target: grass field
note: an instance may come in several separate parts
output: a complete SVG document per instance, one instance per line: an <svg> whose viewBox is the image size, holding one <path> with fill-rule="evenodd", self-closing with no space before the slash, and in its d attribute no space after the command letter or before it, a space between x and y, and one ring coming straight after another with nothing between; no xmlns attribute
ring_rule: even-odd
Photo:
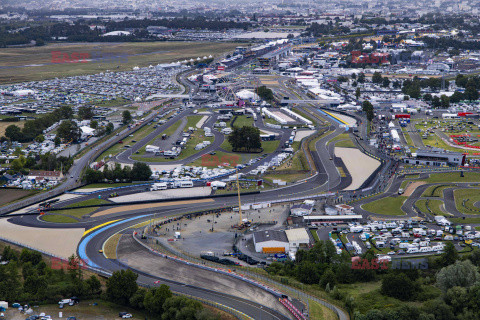
<svg viewBox="0 0 480 320"><path fill-rule="evenodd" d="M442 185L440 186L431 186L426 189L422 195L422 197L439 197L443 198L443 191L446 189L453 187L453 185Z"/></svg>
<svg viewBox="0 0 480 320"><path fill-rule="evenodd" d="M480 182L480 172L464 172L464 177L460 177L460 172L447 172L445 173L436 173L430 174L429 178L428 178L424 180L428 183L443 183L464 182Z"/></svg>
<svg viewBox="0 0 480 320"><path fill-rule="evenodd" d="M236 120L233 123L234 126L240 128L246 126L253 126L254 121L252 117L250 115L248 119L246 115L240 115L242 116L237 116Z"/></svg>
<svg viewBox="0 0 480 320"><path fill-rule="evenodd" d="M214 141L214 137L205 137L203 134L203 130L197 130L192 133L185 147L180 154L175 160L181 160L200 152L202 150L195 150L195 146L203 141L208 141L212 143ZM145 154L145 146L139 150L139 154L131 156L132 159L141 161L154 162L167 162L171 160L163 157L142 157L143 154ZM196 116L189 116L184 131L188 130L189 126L190 127L196 128L196 125L200 119L204 116L198 115ZM181 123L181 119L160 134L171 135L177 130ZM154 138L151 142L155 141L158 137Z"/></svg>
<svg viewBox="0 0 480 320"><path fill-rule="evenodd" d="M33 190L14 189L0 188L0 206L13 202L32 195L38 192Z"/></svg>
<svg viewBox="0 0 480 320"><path fill-rule="evenodd" d="M10 122L0 121L0 137L4 136L6 128L12 124L17 126L21 128L23 128L25 121Z"/></svg>
<svg viewBox="0 0 480 320"><path fill-rule="evenodd" d="M480 217L476 218L464 218L466 219L458 218L450 218L449 220L454 223L465 224L476 224L480 223Z"/></svg>
<svg viewBox="0 0 480 320"><path fill-rule="evenodd" d="M110 155L114 156L125 150L125 145L129 145L132 146L133 142L132 143L133 140L138 141L142 139L155 130L151 124L146 124L145 126L135 132L132 137L128 136L120 143L115 144L111 147L102 153L97 159L97 161L105 158L110 156Z"/></svg>
<svg viewBox="0 0 480 320"><path fill-rule="evenodd" d="M480 208L473 206L476 202L480 201L480 189L458 189L454 190L454 194L455 204L458 211L465 214L480 214ZM469 199L465 203L463 206L463 201Z"/></svg>
<svg viewBox="0 0 480 320"><path fill-rule="evenodd" d="M103 204L111 203L108 201L103 199L93 198L94 199L90 199L79 202L66 206L65 208L74 208L84 206L96 205Z"/></svg>
<svg viewBox="0 0 480 320"><path fill-rule="evenodd" d="M40 219L47 222L60 223L76 223L79 221L71 217L60 214L59 215L55 214L50 214L52 215L42 215Z"/></svg>
<svg viewBox="0 0 480 320"><path fill-rule="evenodd" d="M401 210L401 207L407 198L408 197L400 196L398 197L388 197L367 203L361 206L363 209L376 214L389 215L403 215L406 213Z"/></svg>
<svg viewBox="0 0 480 320"><path fill-rule="evenodd" d="M351 148L355 148L355 146L348 133L342 133L329 141L329 143L334 143L336 147L342 147Z"/></svg>
<svg viewBox="0 0 480 320"><path fill-rule="evenodd" d="M310 319L321 320L333 320L338 319L337 315L331 310L328 308L312 300L309 300L309 309L310 307L309 313Z"/></svg>
<svg viewBox="0 0 480 320"><path fill-rule="evenodd" d="M10 83L36 80L51 79L57 77L63 77L99 73L108 70L125 71L137 66L143 67L147 66L212 55L216 56L224 52L232 50L242 44L233 42L134 42L130 43L68 43L50 44L45 46L24 48L8 48L0 50L0 67L6 67L0 69L0 83ZM99 62L73 63L52 63L52 51L59 51L70 54L75 52L82 53L91 53L100 51L102 55L126 55L127 59L120 61L111 61L107 63Z"/></svg>
<svg viewBox="0 0 480 320"><path fill-rule="evenodd" d="M418 208L424 213L430 213L436 215L450 216L441 210L441 206L443 205L443 201L441 200L429 200L428 203L428 208L430 208L431 212L427 209L427 201L426 199L422 199L420 200L419 200L415 203Z"/></svg>

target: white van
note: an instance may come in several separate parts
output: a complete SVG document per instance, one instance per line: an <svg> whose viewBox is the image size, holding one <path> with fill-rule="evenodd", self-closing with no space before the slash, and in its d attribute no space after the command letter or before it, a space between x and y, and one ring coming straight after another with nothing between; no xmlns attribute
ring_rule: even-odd
<svg viewBox="0 0 480 320"><path fill-rule="evenodd" d="M420 248L419 252L424 253L431 252L432 250L432 248L427 246L428 247L424 247Z"/></svg>

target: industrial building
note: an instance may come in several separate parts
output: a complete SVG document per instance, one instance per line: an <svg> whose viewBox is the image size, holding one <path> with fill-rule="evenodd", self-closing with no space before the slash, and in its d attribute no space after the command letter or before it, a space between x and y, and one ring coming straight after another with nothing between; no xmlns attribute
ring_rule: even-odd
<svg viewBox="0 0 480 320"><path fill-rule="evenodd" d="M289 251L290 249L289 241L285 232L286 231L270 230L263 231L258 231L253 233L253 240L255 247L255 252L270 253L284 253Z"/></svg>
<svg viewBox="0 0 480 320"><path fill-rule="evenodd" d="M404 162L408 164L418 165L437 166L462 166L465 165L466 155L458 152L446 151L442 149L434 148L430 149L419 149L416 153L412 153L412 157L405 158Z"/></svg>
<svg viewBox="0 0 480 320"><path fill-rule="evenodd" d="M302 204L298 204L292 205L290 209L291 215L298 216L302 216L311 214L313 210L313 206L312 204L300 203Z"/></svg>

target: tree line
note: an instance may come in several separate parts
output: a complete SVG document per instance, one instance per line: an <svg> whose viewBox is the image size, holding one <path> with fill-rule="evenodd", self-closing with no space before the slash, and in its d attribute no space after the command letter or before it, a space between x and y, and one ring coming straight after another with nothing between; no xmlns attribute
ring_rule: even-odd
<svg viewBox="0 0 480 320"><path fill-rule="evenodd" d="M125 166L122 168L120 164L116 163L113 169L110 169L107 164L104 166L103 171L95 170L91 168L87 168L84 175L83 180L88 184L105 182L106 181L120 182L143 181L149 181L152 172L150 168L146 163L140 162L135 162L131 169L130 166Z"/></svg>
<svg viewBox="0 0 480 320"><path fill-rule="evenodd" d="M448 242L442 254L438 256L432 256L427 259L423 268L401 267L393 268L390 262L387 268L375 268L372 263L376 257L375 252L370 249L360 256L359 268L353 268L351 256L344 251L338 255L332 241L318 241L309 251L301 250L297 252L295 261L291 261L283 263L273 263L265 269L271 274L283 277L284 280L291 278L324 291L333 299L341 302L355 320L384 320L403 319L426 320L472 320L477 318L480 311L480 275L478 271L480 264L480 249L476 248L471 252L460 256L453 244ZM376 281L381 281L380 289L371 296L359 296L355 298L350 295L349 285L365 283ZM380 303L380 307L375 307L376 301L385 299L385 297L397 299L388 302L388 306Z"/></svg>
<svg viewBox="0 0 480 320"><path fill-rule="evenodd" d="M145 313L151 318L165 320L220 320L218 315L204 308L202 304L198 302L183 296L174 296L169 287L164 284L150 289L140 288L136 282L138 275L129 270L116 271L106 281L103 288L102 282L94 275L87 277L83 271L82 261L73 255L66 261L58 259L53 259L50 267L44 260L40 253L24 249L20 253L14 250L10 246L6 246L3 251L0 260L6 263L0 265L0 300L5 301L33 304L54 304L63 299L75 296L82 300L89 299L105 299L123 307L129 306Z"/></svg>
<svg viewBox="0 0 480 320"><path fill-rule="evenodd" d="M201 303L187 298L183 296L174 296L168 286L163 284L158 287L147 289L138 287L136 280L139 276L130 270L121 270L113 273L111 277L107 280L105 294L107 299L123 306L129 306L135 309L144 311L150 316L156 319L167 320L216 320L221 318L212 312L204 308Z"/></svg>

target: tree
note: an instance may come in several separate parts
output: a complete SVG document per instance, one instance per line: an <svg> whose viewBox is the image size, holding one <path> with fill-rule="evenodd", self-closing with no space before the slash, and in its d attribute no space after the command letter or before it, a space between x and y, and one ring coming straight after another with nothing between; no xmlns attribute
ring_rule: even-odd
<svg viewBox="0 0 480 320"><path fill-rule="evenodd" d="M139 288L135 293L130 299L130 305L134 308L140 309L144 309L145 308L144 305L145 296L147 292L147 290L143 288Z"/></svg>
<svg viewBox="0 0 480 320"><path fill-rule="evenodd" d="M159 287L151 289L145 294L144 304L145 310L149 313L153 315L159 315L163 314L164 310L163 306L165 302L168 298L172 297L172 293L167 285L161 284Z"/></svg>
<svg viewBox="0 0 480 320"><path fill-rule="evenodd" d="M88 287L88 292L89 290L90 294L97 294L101 292L101 283L98 278L94 275L93 275L85 281Z"/></svg>
<svg viewBox="0 0 480 320"><path fill-rule="evenodd" d="M135 293L138 289L138 286L136 282L138 275L134 273L130 270L121 270L113 273L111 277L107 279L106 286L106 292L107 298L111 301L124 306L128 305L130 299Z"/></svg>
<svg viewBox="0 0 480 320"><path fill-rule="evenodd" d="M109 135L113 132L114 128L114 127L113 123L109 122L106 127L106 131L105 131L107 135Z"/></svg>
<svg viewBox="0 0 480 320"><path fill-rule="evenodd" d="M364 83L365 81L365 75L363 72L359 74L358 77L357 82L360 83Z"/></svg>
<svg viewBox="0 0 480 320"><path fill-rule="evenodd" d="M476 87L472 85L467 85L464 95L466 100L474 101L479 99L479 95L478 91Z"/></svg>
<svg viewBox="0 0 480 320"><path fill-rule="evenodd" d="M63 120L59 126L57 130L57 135L66 142L70 142L71 141L75 142L79 140L81 136L80 128L78 126L76 122L69 120Z"/></svg>
<svg viewBox="0 0 480 320"><path fill-rule="evenodd" d="M152 172L150 168L146 163L140 162L135 162L132 169L131 174L131 179L137 181L145 181L149 180L151 175L152 175Z"/></svg>
<svg viewBox="0 0 480 320"><path fill-rule="evenodd" d="M458 252L452 242L447 242L447 243L444 249L444 253L440 256L439 261L442 266L446 266L450 265L454 263L458 260L459 255Z"/></svg>
<svg viewBox="0 0 480 320"><path fill-rule="evenodd" d="M257 87L255 92L260 98L264 100L269 101L273 100L274 96L273 95L273 91L265 86L259 86L261 87Z"/></svg>
<svg viewBox="0 0 480 320"><path fill-rule="evenodd" d="M444 109L448 109L450 106L450 102L448 96L444 95L441 95L440 99L441 101L441 107Z"/></svg>
<svg viewBox="0 0 480 320"><path fill-rule="evenodd" d="M97 129L98 127L98 121L94 120L91 120L90 125L91 128L93 129Z"/></svg>
<svg viewBox="0 0 480 320"><path fill-rule="evenodd" d="M445 293L451 288L456 286L463 287L467 288L475 284L476 281L480 280L480 275L475 267L469 259L464 261L457 261L453 264L445 267L440 270L437 274L436 278L437 282L437 286Z"/></svg>
<svg viewBox="0 0 480 320"><path fill-rule="evenodd" d="M362 109L366 114L366 116L368 121L372 121L374 117L374 109L372 104L367 100L364 100L362 104Z"/></svg>
<svg viewBox="0 0 480 320"><path fill-rule="evenodd" d="M132 121L132 117L130 111L126 110L124 112L123 110L122 116L122 120L123 124L127 124Z"/></svg>
<svg viewBox="0 0 480 320"><path fill-rule="evenodd" d="M83 120L87 120L92 119L94 115L93 109L92 107L88 107L84 106L86 107L80 107L78 113L78 117Z"/></svg>
<svg viewBox="0 0 480 320"><path fill-rule="evenodd" d="M320 282L320 286L323 288L325 288L329 283L329 286L333 288L337 283L336 275L335 274L331 268L328 268L324 273L321 278Z"/></svg>
<svg viewBox="0 0 480 320"><path fill-rule="evenodd" d="M100 182L104 179L104 175L101 171L97 170L94 170L88 167L87 168L84 175L84 181L88 184L96 183Z"/></svg>
<svg viewBox="0 0 480 320"><path fill-rule="evenodd" d="M13 141L23 142L24 138L24 136L21 131L21 129L16 125L9 125L5 130L5 137L9 138L12 142Z"/></svg>
<svg viewBox="0 0 480 320"><path fill-rule="evenodd" d="M413 300L416 296L419 289L418 285L403 273L398 273L394 271L387 274L382 280L381 290L382 294L402 300Z"/></svg>
<svg viewBox="0 0 480 320"><path fill-rule="evenodd" d="M56 136L55 135L54 142L55 146L59 146L61 144L61 140L60 137Z"/></svg>
<svg viewBox="0 0 480 320"><path fill-rule="evenodd" d="M361 94L360 88L357 87L355 93L356 99L358 100L360 98Z"/></svg>
<svg viewBox="0 0 480 320"><path fill-rule="evenodd" d="M373 73L372 78L372 82L377 84L381 83L383 79L381 73L380 73L376 71L376 72Z"/></svg>
<svg viewBox="0 0 480 320"><path fill-rule="evenodd" d="M462 74L458 74L456 77L455 82L456 86L465 88L469 78Z"/></svg>
<svg viewBox="0 0 480 320"><path fill-rule="evenodd" d="M257 128L249 126L245 126L240 128L234 126L233 131L228 137L228 141L232 147L233 150L236 151L243 150L248 152L257 150L261 148L260 130Z"/></svg>
<svg viewBox="0 0 480 320"><path fill-rule="evenodd" d="M382 87L388 88L390 85L390 81L388 77L384 77L382 81Z"/></svg>
<svg viewBox="0 0 480 320"><path fill-rule="evenodd" d="M36 142L41 143L45 141L45 138L43 134L39 135L35 138L35 140Z"/></svg>
<svg viewBox="0 0 480 320"><path fill-rule="evenodd" d="M183 296L176 297L171 297L167 299L163 305L164 311L161 320L181 319L184 320L197 320L196 314L204 308L201 303L188 298Z"/></svg>

